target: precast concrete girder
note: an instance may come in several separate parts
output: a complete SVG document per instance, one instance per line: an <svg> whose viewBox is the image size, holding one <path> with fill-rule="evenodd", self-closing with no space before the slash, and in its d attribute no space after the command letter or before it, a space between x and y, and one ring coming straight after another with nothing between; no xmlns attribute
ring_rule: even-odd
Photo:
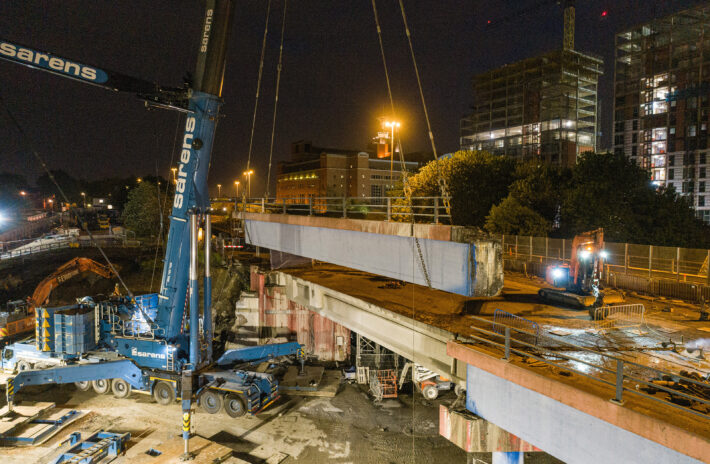
<svg viewBox="0 0 710 464"><path fill-rule="evenodd" d="M472 239L457 241L451 239L464 234L456 234L450 226L421 226L413 230L411 224L377 222L371 221L271 214L244 213L246 239L249 244L343 266L416 284L428 286L427 276L432 288L471 297L489 297L499 294L503 285L502 252L500 242L492 239Z"/></svg>
<svg viewBox="0 0 710 464"><path fill-rule="evenodd" d="M282 272L277 272L278 284L283 286L288 299L313 311L329 319L426 368L452 380L461 385L465 385L465 364L458 362L447 354L447 342L456 338L455 334L408 318L362 300Z"/></svg>
<svg viewBox="0 0 710 464"><path fill-rule="evenodd" d="M466 407L469 411L489 421L565 462L572 463L667 463L701 463L710 455L710 442L702 436L626 407L612 403L609 399L491 356L474 348L452 341L449 345L449 354L467 364Z"/></svg>

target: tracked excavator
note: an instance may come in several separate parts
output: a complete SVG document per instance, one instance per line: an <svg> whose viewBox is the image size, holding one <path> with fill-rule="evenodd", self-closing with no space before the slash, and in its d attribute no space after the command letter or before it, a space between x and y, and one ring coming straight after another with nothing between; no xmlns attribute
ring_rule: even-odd
<svg viewBox="0 0 710 464"><path fill-rule="evenodd" d="M17 300L8 302L4 311L0 311L0 347L13 340L29 334L35 330L35 309L39 306L46 304L52 291L58 286L77 275L87 272L91 272L99 276L107 279L111 278L113 274L109 268L88 258L77 257L62 265L38 284L31 297L26 300Z"/></svg>
<svg viewBox="0 0 710 464"><path fill-rule="evenodd" d="M608 257L608 253L604 247L604 234L601 228L574 236L570 263L549 266L546 270L546 282L556 288L541 288L538 293L542 300L548 303L575 307L586 309L611 304L623 302L623 296L619 292L604 290L601 283L601 279L605 261Z"/></svg>

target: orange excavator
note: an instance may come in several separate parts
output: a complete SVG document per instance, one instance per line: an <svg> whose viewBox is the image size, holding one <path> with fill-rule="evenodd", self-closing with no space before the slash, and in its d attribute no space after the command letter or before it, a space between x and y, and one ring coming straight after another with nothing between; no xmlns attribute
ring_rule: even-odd
<svg viewBox="0 0 710 464"><path fill-rule="evenodd" d="M32 295L27 301L19 300L8 302L4 311L0 311L0 345L34 330L35 326L35 308L47 303L51 292L59 285L75 276L85 272L92 272L104 278L111 278L113 273L109 268L91 259L78 257L68 261L39 283Z"/></svg>
<svg viewBox="0 0 710 464"><path fill-rule="evenodd" d="M565 289L549 288L540 289L538 293L543 300L553 303L558 303L586 308L622 302L623 298L621 294L614 292L602 291L601 279L605 261L608 257L608 253L604 248L604 237L602 228L574 236L570 262L558 265L549 266L546 270L546 281L555 287L561 287Z"/></svg>

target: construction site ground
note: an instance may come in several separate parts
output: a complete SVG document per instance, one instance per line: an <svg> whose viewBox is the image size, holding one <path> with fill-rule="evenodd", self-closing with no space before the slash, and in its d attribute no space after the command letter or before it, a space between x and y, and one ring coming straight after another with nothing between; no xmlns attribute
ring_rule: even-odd
<svg viewBox="0 0 710 464"><path fill-rule="evenodd" d="M232 419L223 414L209 415L198 409L192 423L195 433L232 449L234 458L231 462L262 463L267 462L288 463L391 463L466 462L465 452L438 435L438 405L451 403L455 398L452 393L432 402L424 400L419 393L402 395L396 399L387 399L376 405L364 389L354 384L346 384L334 398L284 396L273 406L258 415ZM85 437L100 429L121 433L130 432L132 437L126 455L112 462L128 463L148 449L179 435L181 431L181 410L178 402L171 406L157 405L149 396L133 393L128 399L117 399L112 396L79 391L72 385L36 388L22 397L28 401L53 401L60 407L71 407L92 411L87 416L66 427L42 445L33 447L0 447L3 464L46 463L57 456L57 445L73 432L78 431Z"/></svg>
<svg viewBox="0 0 710 464"><path fill-rule="evenodd" d="M465 337L477 333L471 326L476 325L491 331L493 326L484 324L470 316L492 320L496 308L537 322L549 345L559 340L593 350L598 353L562 348L558 352L614 370L615 363L606 361L601 353L613 355L644 365L676 373L683 371L694 372L707 376L710 371L710 322L699 320L700 308L690 303L630 293L626 295L626 303L642 303L646 310L645 320L639 327L605 331L596 330L587 310L560 307L543 303L537 295L538 289L549 286L542 279L515 273L506 273L504 290L499 297L473 299L412 284L396 287L389 279L359 271L323 263L316 263L311 266L285 269L281 271L363 300L397 313ZM565 363L589 375L614 383L614 375L573 361L558 360L558 365L531 363L531 359L515 356L512 361L536 372L554 377L559 381L607 398L614 398L614 388L575 373L570 374L557 366ZM693 432L710 440L710 421L672 406L625 392L625 406ZM707 343L705 353L698 350L690 352L682 348L683 343ZM502 357L502 352L493 347L484 347L477 343L474 348L483 350L497 357ZM655 396L665 399L669 395L661 391ZM644 385L632 386L640 389ZM651 373L645 370L642 375Z"/></svg>
<svg viewBox="0 0 710 464"><path fill-rule="evenodd" d="M390 279L328 264L317 263L312 266L281 270L291 274L462 336L472 333L473 315L490 320L497 308L537 322L548 336L603 352L616 354L643 364L675 372L683 370L707 374L710 370L709 361L698 359L680 349L675 352L660 343L672 341L679 347L683 342L710 339L710 322L699 322L699 307L685 302L632 294L627 295L627 302L644 304L647 312L644 324L638 328L601 333L594 331L587 311L562 308L541 303L536 292L545 285L541 279L506 272L503 295L487 299L472 299L411 284L392 285ZM365 392L353 385L348 385L333 398L285 398L257 418L230 419L223 415L213 416L198 412L193 423L198 434L234 449L236 458L253 463L260 463L280 452L290 456L282 462L424 462L443 459L453 462L463 462L465 453L438 435L438 403L455 401L451 393L432 403L426 402L417 392L375 405ZM132 432L136 452L140 440L146 444L166 441L180 432L180 409L178 404L165 408L154 403L149 397L135 393L127 400L77 391L73 385L31 389L21 399L32 401L53 401L60 407L71 406L92 412L39 447L0 449L4 462L47 462L56 451L55 446L72 431L92 432L101 429ZM0 264L0 299L19 299L31 294L37 283L60 265L78 255L104 262L98 252L85 249L69 249ZM157 290L162 265L153 248L106 250L135 295ZM710 425L707 420L643 398L625 394L626 405L710 439ZM114 282L86 275L67 282L53 292L50 305L69 304L78 296L111 293ZM522 357L513 357L513 363L607 398L613 397L613 389L576 374L562 375L557 367L526 362ZM230 285L217 278L215 288L215 307L224 306L224 314L233 312L234 301L220 297ZM238 253L234 257L248 264L260 262L248 253ZM565 354L594 357L593 353L572 351ZM588 374L608 377L607 373L590 370ZM493 356L501 357L500 350L486 349ZM259 264L268 265L264 255Z"/></svg>

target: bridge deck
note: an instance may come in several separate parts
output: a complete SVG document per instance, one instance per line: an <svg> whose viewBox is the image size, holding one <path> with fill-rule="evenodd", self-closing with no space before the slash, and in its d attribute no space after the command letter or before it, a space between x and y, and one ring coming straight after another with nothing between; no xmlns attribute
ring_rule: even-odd
<svg viewBox="0 0 710 464"><path fill-rule="evenodd" d="M285 273L343 293L424 323L464 336L472 333L471 326L475 321L469 316L474 313L484 318L492 316L495 309L501 309L537 322L543 330L569 333L558 338L581 346L592 347L619 355L638 363L670 371L693 370L700 372L710 372L710 363L692 360L674 353L658 350L660 342L672 337L677 341L682 334L686 340L708 336L691 319L697 319L697 312L676 302L674 312L666 313L658 311L648 318L649 327L643 331L620 330L602 335L589 330L592 324L586 311L577 311L540 304L536 294L542 283L522 276L507 275L502 295L495 298L469 298L412 284L399 288L389 288L390 279L334 265L318 263L315 267L284 269ZM710 446L710 423L706 419L636 395L625 394L626 407L696 437L706 446ZM515 363L535 373L594 395L608 399L614 396L613 388L579 375L563 376L556 366L529 364L520 361ZM565 355L590 356L588 352L565 351ZM590 374L611 380L605 373L591 370ZM632 297L630 302L643 302L650 309L649 301ZM500 359L502 353L484 349L493 356ZM476 344L475 349L483 349Z"/></svg>

